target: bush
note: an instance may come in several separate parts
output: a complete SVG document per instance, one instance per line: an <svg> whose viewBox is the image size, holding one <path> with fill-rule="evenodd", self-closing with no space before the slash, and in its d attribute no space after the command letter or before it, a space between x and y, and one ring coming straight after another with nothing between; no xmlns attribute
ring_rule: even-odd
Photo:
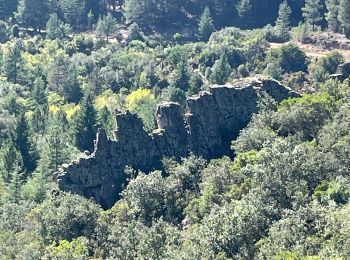
<svg viewBox="0 0 350 260"><path fill-rule="evenodd" d="M310 65L310 76L311 74L313 80L317 82L322 82L326 81L329 77L330 74L334 74L336 71L338 67L344 60L343 56L339 53L337 51L333 51L324 57L323 57L317 61L317 62Z"/></svg>
<svg viewBox="0 0 350 260"><path fill-rule="evenodd" d="M245 64L242 64L238 66L237 71L238 75L243 78L244 78L249 76L249 72Z"/></svg>
<svg viewBox="0 0 350 260"><path fill-rule="evenodd" d="M274 128L278 130L279 134L283 136L297 135L304 140L311 140L317 135L320 128L331 116L336 110L336 104L333 98L325 93L315 95L305 95L301 98L289 99L282 102L274 119Z"/></svg>
<svg viewBox="0 0 350 260"><path fill-rule="evenodd" d="M47 242L63 240L68 240L70 241L75 238L82 236L90 237L92 235L95 228L99 212L101 211L100 207L88 200L80 196L70 194L62 193L57 196L47 199L43 203L32 210L30 218L34 230Z"/></svg>
<svg viewBox="0 0 350 260"><path fill-rule="evenodd" d="M179 103L182 107L185 107L186 103L186 93L182 90L178 88L174 87L167 87L163 92L161 96L161 100L164 101L168 101L175 102Z"/></svg>
<svg viewBox="0 0 350 260"><path fill-rule="evenodd" d="M282 81L282 72L283 72L281 67L277 62L273 62L268 64L264 71L264 74L272 78L280 81L281 79Z"/></svg>
<svg viewBox="0 0 350 260"><path fill-rule="evenodd" d="M302 71L306 72L307 70L307 58L304 52L297 46L292 44L288 44L288 45L282 47L278 49L271 49L268 54L268 58L267 61L270 62L278 62L283 70L283 71L288 73L293 72Z"/></svg>

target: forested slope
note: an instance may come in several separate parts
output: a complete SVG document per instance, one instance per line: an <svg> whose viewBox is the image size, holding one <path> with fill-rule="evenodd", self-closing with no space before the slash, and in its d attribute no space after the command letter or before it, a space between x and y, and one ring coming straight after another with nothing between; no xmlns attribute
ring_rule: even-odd
<svg viewBox="0 0 350 260"><path fill-rule="evenodd" d="M350 21L349 16L350 0L267 1L249 0L124 1L108 0L99 1L81 0L0 0L0 259L349 259L350 198L349 155L350 109L349 86L350 66L341 51L349 47ZM230 157L212 156L174 156L162 156L159 171L141 171L128 166L123 170L127 181L122 185L120 194L113 194L118 201L106 210L89 198L61 191L53 178L74 159L91 156L98 128L105 130L112 143L117 140L115 116L127 113L137 120L145 136L160 135L163 129L156 129L156 108L160 102L175 102L179 118L186 114L186 100L190 96L209 91L214 84L243 84L261 81L278 81L301 95L278 103L265 92L259 93L258 104L247 127L237 133L228 129L229 124L211 126L232 139ZM304 45L322 47L326 53L321 56L308 56L300 47ZM128 141L134 141L134 135L124 139L126 149ZM345 35L339 43L334 33ZM209 152L218 155L214 145ZM222 117L213 112L216 122Z"/></svg>

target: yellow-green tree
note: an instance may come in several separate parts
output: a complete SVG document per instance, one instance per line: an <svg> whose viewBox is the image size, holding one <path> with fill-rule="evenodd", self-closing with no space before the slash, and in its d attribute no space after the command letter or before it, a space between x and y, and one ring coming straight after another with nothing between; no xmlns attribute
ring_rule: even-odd
<svg viewBox="0 0 350 260"><path fill-rule="evenodd" d="M155 127L155 119L156 105L156 101L155 97L149 89L143 89L141 88L136 90L129 94L126 98L126 107L129 111L138 115L142 120L144 124L144 128L149 132L151 132Z"/></svg>

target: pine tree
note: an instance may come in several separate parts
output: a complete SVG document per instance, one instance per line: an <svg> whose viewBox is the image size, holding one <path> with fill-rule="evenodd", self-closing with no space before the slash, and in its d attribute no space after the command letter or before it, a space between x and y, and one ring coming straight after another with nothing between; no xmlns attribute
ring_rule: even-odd
<svg viewBox="0 0 350 260"><path fill-rule="evenodd" d="M307 23L303 22L299 22L298 27L296 29L296 36L297 40L303 43L304 43L308 36L310 30L309 29L309 25Z"/></svg>
<svg viewBox="0 0 350 260"><path fill-rule="evenodd" d="M8 41L9 36L8 33L8 26L6 22L2 21L0 21L0 43L6 43L4 42Z"/></svg>
<svg viewBox="0 0 350 260"><path fill-rule="evenodd" d="M75 65L70 64L68 56L64 54L59 54L49 66L48 71L48 81L50 90L54 90L63 97L69 102L78 102L81 97L81 91L77 77L77 73Z"/></svg>
<svg viewBox="0 0 350 260"><path fill-rule="evenodd" d="M38 0L19 0L18 8L17 10L16 17L19 21L22 26L27 28L40 29L38 30L45 28L46 22L48 21L49 17L49 11L50 6L48 1Z"/></svg>
<svg viewBox="0 0 350 260"><path fill-rule="evenodd" d="M15 137L15 145L21 156L23 161L23 169L26 173L30 173L31 172L35 169L36 165L36 161L37 159L35 151L31 144L31 136L28 124L26 119L24 113L22 113L17 120L17 123L14 135Z"/></svg>
<svg viewBox="0 0 350 260"><path fill-rule="evenodd" d="M85 150L92 151L94 146L94 142L96 135L96 112L93 106L93 99L91 94L87 93L82 101L80 105L80 109L76 112L73 118L73 132L75 139L75 145L81 150Z"/></svg>
<svg viewBox="0 0 350 260"><path fill-rule="evenodd" d="M97 24L96 31L98 36L102 36L106 37L106 42L108 43L109 38L111 34L115 31L117 23L116 19L109 13L108 14L108 15L103 18L101 18L99 19Z"/></svg>
<svg viewBox="0 0 350 260"><path fill-rule="evenodd" d="M312 30L315 31L315 25L319 24L319 22L321 22L323 18L321 12L323 8L323 3L322 5L321 0L307 0L305 1L305 5L302 9L303 13L303 17L305 18L306 22L312 26Z"/></svg>
<svg viewBox="0 0 350 260"><path fill-rule="evenodd" d="M8 141L2 145L2 147L0 151L0 171L2 179L5 183L9 183L11 177L11 173L14 171L17 166L22 164L22 160L20 155L19 153L12 142Z"/></svg>
<svg viewBox="0 0 350 260"><path fill-rule="evenodd" d="M326 0L326 7L328 11L325 16L327 23L329 31L330 30L334 32L339 32L340 28L340 22L338 18L339 12L339 0Z"/></svg>
<svg viewBox="0 0 350 260"><path fill-rule="evenodd" d="M60 110L59 111L58 110L54 116L53 122L56 121L58 126L60 126L62 133L66 133L68 131L69 127L69 123L67 119L66 114L64 111Z"/></svg>
<svg viewBox="0 0 350 260"><path fill-rule="evenodd" d="M68 138L65 130L65 126L60 123L61 122L60 115L56 115L50 120L49 127L46 138L46 143L43 157L48 154L47 165L49 170L53 171L57 171L59 166L67 160L69 159L68 143Z"/></svg>
<svg viewBox="0 0 350 260"><path fill-rule="evenodd" d="M20 73L23 67L22 65L23 63L22 54L21 52L22 44L20 40L17 40L13 46L8 49L4 56L3 61L3 73L9 82L16 84L18 83Z"/></svg>
<svg viewBox="0 0 350 260"><path fill-rule="evenodd" d="M200 90L203 84L203 80L201 76L197 73L192 73L191 78L190 76L189 87L187 94L190 95L192 95L197 94Z"/></svg>
<svg viewBox="0 0 350 260"><path fill-rule="evenodd" d="M39 106L47 109L48 105L48 97L47 88L45 83L41 77L39 77L34 81L34 85L32 90L30 94L30 98L33 106Z"/></svg>
<svg viewBox="0 0 350 260"><path fill-rule="evenodd" d="M8 186L9 190L9 200L15 203L19 203L19 202L21 198L21 189L24 179L22 171L21 173L21 169L18 165L13 171L11 174L11 177L10 182Z"/></svg>
<svg viewBox="0 0 350 260"><path fill-rule="evenodd" d="M190 69L188 65L187 60L183 58L181 58L181 59L176 66L176 67L173 80L171 85L174 87L176 87L186 91L189 87L190 75Z"/></svg>
<svg viewBox="0 0 350 260"><path fill-rule="evenodd" d="M49 192L50 184L51 179L46 169L42 169L40 165L39 164L39 169L35 172L33 174L24 185L23 184L21 191L22 189L23 198L27 200L33 201L37 203L42 203L46 197L47 193Z"/></svg>
<svg viewBox="0 0 350 260"><path fill-rule="evenodd" d="M39 134L43 134L45 131L47 119L47 112L48 112L44 107L40 106L36 106L33 110L30 120L30 126L33 133Z"/></svg>
<svg viewBox="0 0 350 260"><path fill-rule="evenodd" d="M89 11L87 15L90 16L89 14L91 13L92 17L98 17L101 15L103 15L106 10L107 4L106 5L106 0L99 1L93 0L85 0L85 7L87 11ZM90 25L92 26L92 22ZM90 26L89 28L91 29Z"/></svg>
<svg viewBox="0 0 350 260"><path fill-rule="evenodd" d="M16 11L18 3L18 0L0 0L0 18L1 20L5 20L10 17L11 17L14 11Z"/></svg>
<svg viewBox="0 0 350 260"><path fill-rule="evenodd" d="M228 78L231 73L231 68L228 62L228 59L226 54L225 53L221 55L219 60L216 61L212 69L212 71L210 75L210 82L213 84L225 84Z"/></svg>
<svg viewBox="0 0 350 260"><path fill-rule="evenodd" d="M291 9L288 5L287 1L286 0L280 4L278 13L278 17L276 21L275 29L277 38L278 38L283 41L288 41L290 37L289 30L290 32L290 19Z"/></svg>
<svg viewBox="0 0 350 260"><path fill-rule="evenodd" d="M84 21L85 19L85 1L83 0L59 0L59 4L60 10L64 17L66 22L70 24L74 29L78 29Z"/></svg>
<svg viewBox="0 0 350 260"><path fill-rule="evenodd" d="M240 18L244 18L247 14L249 14L252 8L252 5L251 0L239 0L239 2L235 5L238 14Z"/></svg>
<svg viewBox="0 0 350 260"><path fill-rule="evenodd" d="M350 0L340 0L339 16L339 20L341 24L341 26L347 38L350 38Z"/></svg>
<svg viewBox="0 0 350 260"><path fill-rule="evenodd" d="M56 13L52 14L51 14L49 19L46 25L46 32L47 38L52 39L57 39L61 40L67 36L71 30L70 26L59 19Z"/></svg>
<svg viewBox="0 0 350 260"><path fill-rule="evenodd" d="M91 9L87 15L88 29L91 29L89 30L93 29L93 28L95 17L92 11Z"/></svg>
<svg viewBox="0 0 350 260"><path fill-rule="evenodd" d="M199 40L206 41L208 41L211 35L215 30L213 23L213 20L211 15L210 10L207 6L204 10L204 11L200 18L198 26L198 36Z"/></svg>
<svg viewBox="0 0 350 260"><path fill-rule="evenodd" d="M154 2L151 4L155 5L156 9L151 10L153 18L154 17L156 24L155 22L156 27L158 25L162 26L162 23L168 23L177 19L178 19L178 17L180 6L180 2L182 1L167 0L157 1L159 2L153 0L152 2Z"/></svg>
<svg viewBox="0 0 350 260"><path fill-rule="evenodd" d="M41 77L39 78L35 79L33 88L30 94L30 101L33 113L32 114L30 122L31 122L31 126L32 130L36 133L43 134L45 130L47 120L48 110L48 96L47 94L45 82L43 81Z"/></svg>
<svg viewBox="0 0 350 260"><path fill-rule="evenodd" d="M128 22L134 22L141 26L142 26L148 22L149 23L153 22L154 18L154 12L156 11L156 7L153 1L151 0L125 0L125 16Z"/></svg>
<svg viewBox="0 0 350 260"><path fill-rule="evenodd" d="M106 106L105 106L98 112L97 117L98 127L102 128L107 132L105 133L110 133L114 131L115 129L115 125L112 118L112 115Z"/></svg>

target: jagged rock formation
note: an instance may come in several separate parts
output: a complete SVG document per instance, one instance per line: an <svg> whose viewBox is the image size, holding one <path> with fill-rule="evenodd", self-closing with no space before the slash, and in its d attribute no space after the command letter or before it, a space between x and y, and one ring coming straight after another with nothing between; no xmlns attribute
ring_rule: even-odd
<svg viewBox="0 0 350 260"><path fill-rule="evenodd" d="M90 155L85 155L68 165L64 165L61 172L56 177L59 187L62 190L80 194L93 199L105 208L110 208L116 201L126 181L124 170L126 166L131 166L136 169L147 171L161 167L161 157L173 157L177 159L184 157L190 152L208 159L230 154L230 143L248 123L253 113L257 112L258 91L265 91L279 102L289 97L295 97L299 95L275 81L270 80L256 81L233 86L229 85L220 86L214 85L209 92L203 92L188 99L186 113L183 117L180 106L175 103L163 103L158 107L157 116L158 129L151 135L144 131L141 119L129 112L116 114L117 129L116 133L117 141L109 140L103 130L99 130L95 144L95 151Z"/></svg>

